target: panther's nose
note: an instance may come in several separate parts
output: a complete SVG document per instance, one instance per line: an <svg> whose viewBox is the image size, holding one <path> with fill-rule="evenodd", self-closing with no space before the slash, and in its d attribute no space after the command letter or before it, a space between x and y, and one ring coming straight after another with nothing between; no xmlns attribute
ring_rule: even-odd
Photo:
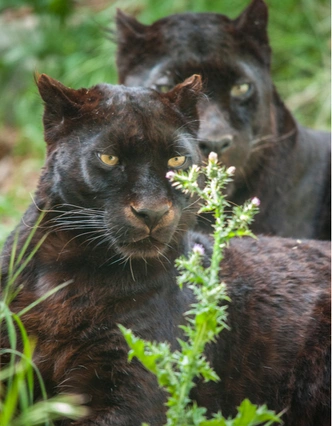
<svg viewBox="0 0 332 426"><path fill-rule="evenodd" d="M132 206L131 205L131 209L133 213L136 217L142 221L151 229L155 227L159 222L162 218L169 210L169 206L165 204L164 204L154 208L136 208Z"/></svg>
<svg viewBox="0 0 332 426"><path fill-rule="evenodd" d="M218 156L219 157L228 149L232 146L233 142L233 135L230 134L223 136L220 140L216 141L203 140L199 144L200 149L202 153L207 158L210 152L215 152Z"/></svg>

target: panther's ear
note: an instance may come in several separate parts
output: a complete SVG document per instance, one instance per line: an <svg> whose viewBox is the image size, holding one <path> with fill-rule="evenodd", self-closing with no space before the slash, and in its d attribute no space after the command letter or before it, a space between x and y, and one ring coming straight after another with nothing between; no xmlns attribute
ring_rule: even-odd
<svg viewBox="0 0 332 426"><path fill-rule="evenodd" d="M125 13L121 10L117 9L115 20L116 24L117 44L127 44L131 47L131 43L136 41L144 37L147 26L143 24L136 20L136 18Z"/></svg>
<svg viewBox="0 0 332 426"><path fill-rule="evenodd" d="M65 86L58 81L44 74L36 74L35 77L36 83L41 97L45 105L45 114L55 119L53 120L61 119L65 116L76 114L82 103L82 91L86 89L75 90Z"/></svg>
<svg viewBox="0 0 332 426"><path fill-rule="evenodd" d="M191 119L198 120L197 105L198 100L202 97L202 88L203 86L201 76L197 74L194 74L183 82L177 85L170 91L164 94L171 102L175 104L182 113L187 117Z"/></svg>
<svg viewBox="0 0 332 426"><path fill-rule="evenodd" d="M234 22L236 29L242 33L245 33L246 35L255 39L260 43L269 44L267 31L268 17L268 9L266 3L262 0L252 0L251 4L250 4Z"/></svg>
<svg viewBox="0 0 332 426"><path fill-rule="evenodd" d="M43 117L44 129L44 133L46 142L51 143L58 139L59 136L67 131L67 121L78 114L84 100L85 89L76 90L66 87L56 80L44 74L36 74L35 77L36 83L41 97L44 102L44 113Z"/></svg>
<svg viewBox="0 0 332 426"><path fill-rule="evenodd" d="M148 48L146 44L146 35L150 27L142 24L133 17L125 13L119 9L117 9L117 13L115 18L116 24L115 40L117 45L116 61L118 72L118 81L120 84L124 84L127 75L136 65L140 63L141 59L146 53L151 51L151 47Z"/></svg>

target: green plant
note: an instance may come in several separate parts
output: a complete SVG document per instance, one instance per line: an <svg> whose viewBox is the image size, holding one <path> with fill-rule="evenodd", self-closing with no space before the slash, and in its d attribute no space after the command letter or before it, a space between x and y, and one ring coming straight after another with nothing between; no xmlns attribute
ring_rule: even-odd
<svg viewBox="0 0 332 426"><path fill-rule="evenodd" d="M168 177L172 180L174 186L186 192L197 193L204 202L200 212L214 212L215 217L213 250L210 267L204 269L200 262L205 250L199 245L195 245L189 257L181 257L175 262L179 271L178 281L179 287L188 286L195 294L196 302L186 314L187 324L182 327L186 340L179 339L181 350L172 351L167 343L159 343L147 342L134 336L131 331L119 325L130 348L129 360L136 356L147 369L156 375L159 384L168 391L167 408L167 426L250 426L266 423L280 422L280 418L264 406L258 407L245 400L238 409L238 415L233 419L225 419L220 412L208 421L205 416L206 409L190 403L189 394L194 385L194 378L200 376L206 381L219 379L206 360L203 353L206 344L213 341L216 337L227 325L227 302L231 302L227 295L227 286L219 280L220 264L223 258L223 251L233 237L253 236L248 227L257 211L259 201L254 199L239 207L234 207L231 216L228 212L230 207L221 191L229 183L234 167L226 169L217 164L217 155L211 152L207 166L201 169L194 165L188 172L168 173ZM203 189L198 186L198 177L202 172L206 178L206 185Z"/></svg>

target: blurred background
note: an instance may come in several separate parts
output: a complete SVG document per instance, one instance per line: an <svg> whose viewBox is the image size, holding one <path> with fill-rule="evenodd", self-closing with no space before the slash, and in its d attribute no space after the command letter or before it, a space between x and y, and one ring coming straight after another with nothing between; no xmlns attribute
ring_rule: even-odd
<svg viewBox="0 0 332 426"><path fill-rule="evenodd" d="M202 12L207 11L218 12L234 18L249 4L249 0L120 0L1 0L0 5L0 248L8 234L16 224L31 200L45 153L42 126L42 106L34 81L34 72L45 73L73 88L87 87L102 82L117 83L117 76L115 66L115 45L110 39L108 30L114 28L114 16L117 7L136 16L142 23L149 24L165 15L186 11ZM309 127L330 130L330 90L330 2L326 0L266 0L269 8L269 35L273 52L272 73L274 81L285 102L301 123Z"/></svg>

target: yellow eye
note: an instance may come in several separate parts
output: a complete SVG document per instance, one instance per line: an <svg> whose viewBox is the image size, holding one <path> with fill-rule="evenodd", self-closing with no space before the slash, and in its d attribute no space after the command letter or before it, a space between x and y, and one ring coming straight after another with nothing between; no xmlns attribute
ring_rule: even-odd
<svg viewBox="0 0 332 426"><path fill-rule="evenodd" d="M118 157L113 155L101 154L99 153L98 155L101 161L105 164L109 166L113 166L119 163L119 158Z"/></svg>
<svg viewBox="0 0 332 426"><path fill-rule="evenodd" d="M248 93L250 88L250 84L246 83L242 84L235 85L232 87L230 92L231 96L235 97L239 97L244 95Z"/></svg>
<svg viewBox="0 0 332 426"><path fill-rule="evenodd" d="M167 84L163 85L156 85L156 88L158 92L162 93L166 93L171 90L173 86L169 85L165 85Z"/></svg>
<svg viewBox="0 0 332 426"><path fill-rule="evenodd" d="M175 156L177 157L170 158L168 161L168 166L171 168L179 168L185 164L186 160L186 156Z"/></svg>

